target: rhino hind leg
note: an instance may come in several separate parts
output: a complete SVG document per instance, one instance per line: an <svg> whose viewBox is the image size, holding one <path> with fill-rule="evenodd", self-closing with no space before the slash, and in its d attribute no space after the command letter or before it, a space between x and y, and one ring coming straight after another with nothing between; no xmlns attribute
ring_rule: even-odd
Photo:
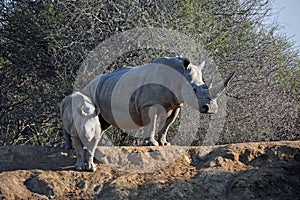
<svg viewBox="0 0 300 200"><path fill-rule="evenodd" d="M69 135L65 129L63 129L64 138L64 142L62 146L63 149L72 149L72 142L70 134Z"/></svg>
<svg viewBox="0 0 300 200"><path fill-rule="evenodd" d="M83 147L83 145L81 141L78 137L72 137L72 143L76 153L77 161L75 165L74 166L75 169L79 171L83 171L85 168L85 153Z"/></svg>

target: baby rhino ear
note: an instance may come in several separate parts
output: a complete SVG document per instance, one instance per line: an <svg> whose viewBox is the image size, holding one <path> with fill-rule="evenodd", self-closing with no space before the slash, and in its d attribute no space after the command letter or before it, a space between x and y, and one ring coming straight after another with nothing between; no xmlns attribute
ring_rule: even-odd
<svg viewBox="0 0 300 200"><path fill-rule="evenodd" d="M77 109L77 111L80 116L84 116L85 115L83 111L83 106L79 106Z"/></svg>
<svg viewBox="0 0 300 200"><path fill-rule="evenodd" d="M87 116L89 112L89 108L83 105L82 104L79 108L78 106L78 113L82 116Z"/></svg>
<svg viewBox="0 0 300 200"><path fill-rule="evenodd" d="M190 63L190 60L188 58L184 57L183 56L182 60L184 67L187 68Z"/></svg>

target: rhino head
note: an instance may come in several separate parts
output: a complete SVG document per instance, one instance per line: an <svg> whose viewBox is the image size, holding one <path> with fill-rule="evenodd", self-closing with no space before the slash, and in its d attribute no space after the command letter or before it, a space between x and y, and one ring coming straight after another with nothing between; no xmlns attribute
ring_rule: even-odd
<svg viewBox="0 0 300 200"><path fill-rule="evenodd" d="M96 108L90 104L84 104L86 105L82 105L78 108L78 112L82 119L80 127L80 135L84 136L87 140L88 141L90 141L95 137L101 133L101 127L99 121L98 114L99 116L99 109Z"/></svg>
<svg viewBox="0 0 300 200"><path fill-rule="evenodd" d="M212 114L217 113L218 109L217 100L227 86L230 81L235 73L236 72L232 72L224 81L220 82L217 86L213 87L212 87L211 83L200 86L195 90L194 90L196 94L198 101L199 106L199 110L201 113L205 113Z"/></svg>
<svg viewBox="0 0 300 200"><path fill-rule="evenodd" d="M221 82L216 86L212 87L212 80L208 83L204 83L204 81L202 81L202 72L201 72L205 64L204 60L199 66L195 67L195 65L192 65L187 58L183 58L183 64L186 69L189 69L189 71L186 75L187 79L190 83L192 87L197 98L196 102L192 100L192 102L189 98L187 101L195 108L198 109L200 113L205 113L210 114L217 113L218 109L217 100L227 86L230 81L235 73L236 72L232 72L225 80Z"/></svg>

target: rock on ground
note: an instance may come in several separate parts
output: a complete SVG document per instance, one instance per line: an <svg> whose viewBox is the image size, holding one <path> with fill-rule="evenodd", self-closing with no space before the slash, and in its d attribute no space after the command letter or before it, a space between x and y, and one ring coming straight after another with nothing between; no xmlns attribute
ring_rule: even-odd
<svg viewBox="0 0 300 200"><path fill-rule="evenodd" d="M278 142L246 143L207 147L209 146L194 147L98 147L97 157L100 161L97 165L98 170L94 172L82 172L74 171L72 167L76 160L74 151L51 147L31 146L0 146L0 199L127 199L264 199L300 199L300 141L280 141Z"/></svg>

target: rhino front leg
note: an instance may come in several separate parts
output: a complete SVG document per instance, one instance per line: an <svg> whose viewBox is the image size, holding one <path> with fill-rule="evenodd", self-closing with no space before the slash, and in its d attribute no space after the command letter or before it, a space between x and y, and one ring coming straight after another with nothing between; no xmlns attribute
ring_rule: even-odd
<svg viewBox="0 0 300 200"><path fill-rule="evenodd" d="M151 135L150 136L150 143L154 146L159 146L159 144L157 140L155 138L155 126L157 121L158 115L161 109L163 109L158 106L153 106L149 108L149 112L143 112L144 117L143 120L145 123L148 118L148 121L150 121L147 126L144 127L144 132L145 136Z"/></svg>
<svg viewBox="0 0 300 200"><path fill-rule="evenodd" d="M72 139L72 143L76 153L77 161L75 165L74 166L75 169L79 171L81 171L85 169L85 155L82 142L81 141L78 137L73 136Z"/></svg>
<svg viewBox="0 0 300 200"><path fill-rule="evenodd" d="M160 143L160 145L165 146L169 146L172 145L168 142L167 141L167 133L169 129L169 128L175 121L178 116L179 112L180 112L180 108L176 108L176 109L172 111L171 115L165 120L161 120L159 128L158 137L158 139Z"/></svg>

